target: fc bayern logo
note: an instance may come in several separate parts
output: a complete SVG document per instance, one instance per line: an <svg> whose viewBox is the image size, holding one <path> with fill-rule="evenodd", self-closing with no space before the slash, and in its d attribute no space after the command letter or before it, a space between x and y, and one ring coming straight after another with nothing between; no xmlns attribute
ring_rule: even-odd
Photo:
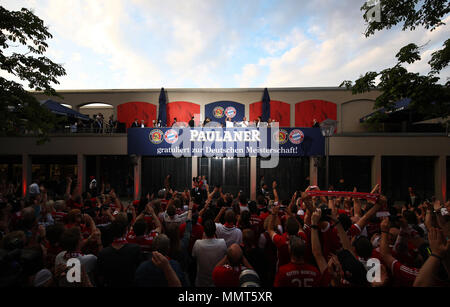
<svg viewBox="0 0 450 307"><path fill-rule="evenodd" d="M151 130L149 136L149 140L154 144L160 144L163 140L163 135L164 135L162 131L158 129L153 129L155 130Z"/></svg>
<svg viewBox="0 0 450 307"><path fill-rule="evenodd" d="M220 107L215 107L213 110L213 116L216 118L222 118L224 115L224 108L223 108L219 106Z"/></svg>
<svg viewBox="0 0 450 307"><path fill-rule="evenodd" d="M279 143L280 144L285 144L288 140L288 134L286 130L282 129L280 129L278 135L277 135L276 131L273 135L273 137L274 141Z"/></svg>
<svg viewBox="0 0 450 307"><path fill-rule="evenodd" d="M294 144L298 144L302 143L304 139L304 135L302 131L298 129L295 129L290 132L289 137L290 142Z"/></svg>
<svg viewBox="0 0 450 307"><path fill-rule="evenodd" d="M236 116L237 112L235 108L231 106L225 109L225 114L227 117L234 118Z"/></svg>
<svg viewBox="0 0 450 307"><path fill-rule="evenodd" d="M178 134L175 130L171 129L169 130L167 130L164 136L165 141L170 144L174 144L178 139Z"/></svg>

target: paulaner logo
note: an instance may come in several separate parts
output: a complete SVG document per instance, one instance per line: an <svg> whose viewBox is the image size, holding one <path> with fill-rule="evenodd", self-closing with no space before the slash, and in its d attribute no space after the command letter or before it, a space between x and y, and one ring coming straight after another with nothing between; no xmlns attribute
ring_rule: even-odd
<svg viewBox="0 0 450 307"><path fill-rule="evenodd" d="M205 141L214 142L260 142L261 140L260 135L260 131L256 130L244 131L222 131L210 131L190 130L190 141L193 142L207 142Z"/></svg>
<svg viewBox="0 0 450 307"><path fill-rule="evenodd" d="M225 129L218 127L218 123L210 122L201 129L179 128L173 128L173 136L177 135L179 138L172 137L173 142L170 148L159 148L157 153L170 153L175 157L190 157L194 156L211 157L226 157L230 158L241 157L255 157L270 158L261 160L261 168L273 168L277 166L279 161L280 150L292 154L297 153L295 148L280 148L279 135L280 137L280 130L277 122L269 129L262 127L258 128L249 128ZM287 131L283 130L283 144L287 142L289 138ZM276 141L271 140L272 134L277 136Z"/></svg>

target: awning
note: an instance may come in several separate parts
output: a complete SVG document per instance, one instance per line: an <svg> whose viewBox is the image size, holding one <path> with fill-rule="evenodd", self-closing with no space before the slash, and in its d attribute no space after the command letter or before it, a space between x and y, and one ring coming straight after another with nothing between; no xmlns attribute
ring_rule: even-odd
<svg viewBox="0 0 450 307"><path fill-rule="evenodd" d="M361 123L364 122L376 114L380 113L385 114L389 114L402 111L408 108L409 104L410 104L411 100L410 98L405 98L395 103L394 108L392 109L383 108L377 111L371 113L361 118L360 121Z"/></svg>
<svg viewBox="0 0 450 307"><path fill-rule="evenodd" d="M45 101L41 103L46 107L53 113L70 117L72 117L84 120L89 120L89 116L87 115L82 114L67 107L66 107L55 101L49 100Z"/></svg>

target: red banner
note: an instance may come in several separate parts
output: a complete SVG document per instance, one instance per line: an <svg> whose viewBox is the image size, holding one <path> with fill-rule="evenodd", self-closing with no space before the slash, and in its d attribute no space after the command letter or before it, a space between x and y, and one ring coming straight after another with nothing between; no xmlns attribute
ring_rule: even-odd
<svg viewBox="0 0 450 307"><path fill-rule="evenodd" d="M381 194L369 193L353 192L333 191L307 191L306 193L310 196L314 196L339 197L348 197L362 199L377 201L379 199L380 195Z"/></svg>

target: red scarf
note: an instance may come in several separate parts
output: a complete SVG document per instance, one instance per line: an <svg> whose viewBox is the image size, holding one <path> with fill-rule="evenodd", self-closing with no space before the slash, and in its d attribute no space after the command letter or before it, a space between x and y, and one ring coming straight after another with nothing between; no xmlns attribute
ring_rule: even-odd
<svg viewBox="0 0 450 307"><path fill-rule="evenodd" d="M123 238L118 238L113 241L113 244L127 244L128 242L126 238L127 237L121 237Z"/></svg>
<svg viewBox="0 0 450 307"><path fill-rule="evenodd" d="M227 222L223 225L228 228L232 228L236 226L230 223Z"/></svg>
<svg viewBox="0 0 450 307"><path fill-rule="evenodd" d="M377 201L380 196L380 194L371 193L351 192L331 191L307 191L309 192L305 192L310 196L323 196L344 197L349 197L363 199L372 200Z"/></svg>

